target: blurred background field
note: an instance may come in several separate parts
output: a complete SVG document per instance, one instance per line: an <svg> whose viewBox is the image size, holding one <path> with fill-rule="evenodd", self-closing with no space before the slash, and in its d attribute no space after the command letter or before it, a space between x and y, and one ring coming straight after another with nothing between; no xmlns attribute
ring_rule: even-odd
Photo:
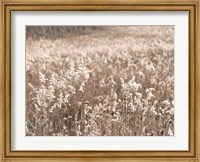
<svg viewBox="0 0 200 162"><path fill-rule="evenodd" d="M174 135L174 32L173 26L67 26L29 26L26 30L26 116L26 135L34 136L168 136Z"/></svg>

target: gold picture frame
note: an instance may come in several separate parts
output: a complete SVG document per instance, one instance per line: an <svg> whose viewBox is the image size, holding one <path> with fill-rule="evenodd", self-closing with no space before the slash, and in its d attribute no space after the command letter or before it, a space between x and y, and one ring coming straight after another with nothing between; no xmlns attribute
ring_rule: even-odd
<svg viewBox="0 0 200 162"><path fill-rule="evenodd" d="M0 108L0 151L1 161L38 161L125 161L174 161L178 162L179 161L196 162L200 161L200 117L200 101L199 103L200 77L199 73L200 71L200 47L199 43L200 35L199 25L200 19L200 7L199 9L200 1L198 0L176 0L172 1L168 0L117 0L119 1L111 0L97 0L91 1L87 0L83 1L79 0L70 1L60 0L56 1L50 0L45 0L39 1L35 0L31 1L23 0L1 0L1 39L0 50L1 48L0 63L1 67L0 74L1 81L0 88ZM12 63L11 52L11 11L89 11L164 11L189 11L189 151L58 151L11 151L11 87L12 78L11 77L11 67Z"/></svg>

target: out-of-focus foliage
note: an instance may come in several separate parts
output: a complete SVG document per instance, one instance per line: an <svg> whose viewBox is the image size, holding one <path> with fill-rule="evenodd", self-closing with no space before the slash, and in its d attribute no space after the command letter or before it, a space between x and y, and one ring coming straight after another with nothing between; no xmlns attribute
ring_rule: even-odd
<svg viewBox="0 0 200 162"><path fill-rule="evenodd" d="M26 135L31 136L170 136L174 135L174 47L174 31L173 26L133 26L69 27L27 27L26 50L26 75L27 79L26 88Z"/></svg>

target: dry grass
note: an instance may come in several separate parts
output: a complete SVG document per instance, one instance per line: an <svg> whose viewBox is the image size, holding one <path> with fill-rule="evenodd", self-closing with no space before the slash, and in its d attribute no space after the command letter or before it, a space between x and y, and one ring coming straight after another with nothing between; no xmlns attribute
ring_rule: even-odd
<svg viewBox="0 0 200 162"><path fill-rule="evenodd" d="M26 75L27 79L26 92L26 135L31 136L168 136L174 134L174 41L174 30L172 26L109 26L105 27L27 27L26 52Z"/></svg>

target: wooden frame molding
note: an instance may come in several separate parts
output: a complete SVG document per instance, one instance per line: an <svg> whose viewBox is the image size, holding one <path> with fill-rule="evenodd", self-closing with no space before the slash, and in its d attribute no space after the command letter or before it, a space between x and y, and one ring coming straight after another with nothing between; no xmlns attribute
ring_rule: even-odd
<svg viewBox="0 0 200 162"><path fill-rule="evenodd" d="M14 161L18 159L22 159L26 161L31 161L31 159L39 159L37 160L45 159L48 161L66 160L85 161L95 161L109 161L113 160L124 161L143 161L148 159L154 161L156 160L161 161L186 161L190 162L199 161L200 149L199 151L200 143L200 110L199 92L200 74L199 72L200 68L200 46L198 42L200 37L199 22L200 8L199 10L200 0L177 0L173 1L167 0L124 0L115 1L113 0L95 0L91 2L89 0L81 1L82 0L72 1L56 0L58 1L47 0L40 2L36 0L28 2L28 0L8 0L6 1L1 1L1 38L2 42L0 46L1 51L0 58L0 83L0 140L0 153L2 161ZM11 81L12 83L11 72L12 61L11 52L11 12L15 11L89 11L159 11L189 11L189 151L24 151L11 151L11 118L12 120L11 111Z"/></svg>

